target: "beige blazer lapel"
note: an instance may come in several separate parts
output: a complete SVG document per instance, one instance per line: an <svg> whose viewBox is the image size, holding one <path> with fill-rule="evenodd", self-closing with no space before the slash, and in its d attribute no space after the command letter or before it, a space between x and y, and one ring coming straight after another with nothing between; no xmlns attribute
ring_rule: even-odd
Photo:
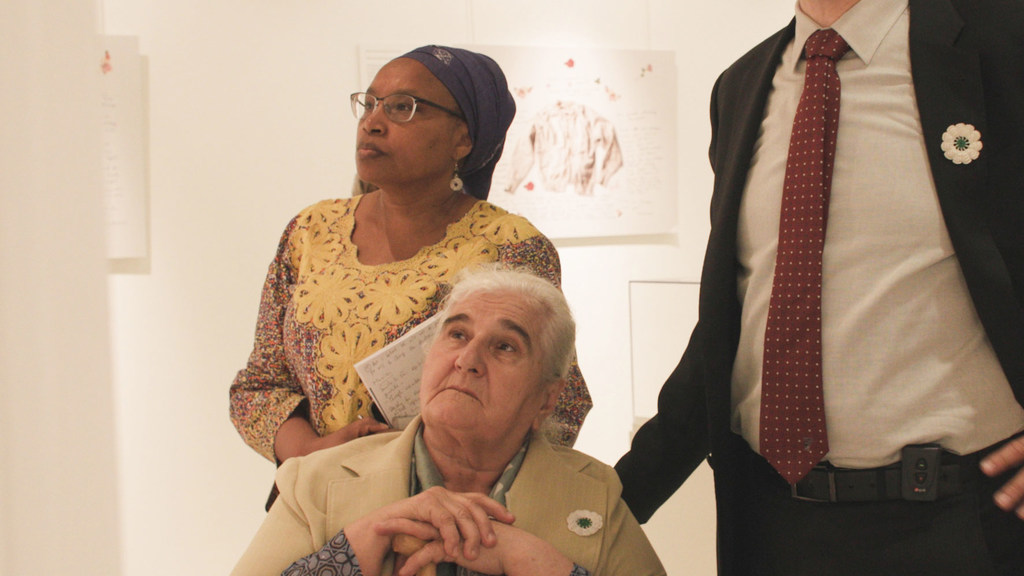
<svg viewBox="0 0 1024 576"><path fill-rule="evenodd" d="M607 485L581 472L590 464L582 459L559 459L553 449L546 441L534 439L521 469L506 497L507 506L516 516L515 525L542 538L561 550L578 565L592 567L598 565L603 540L608 532L602 529L590 536L581 536L569 530L567 521L570 514L581 509L595 512L606 519L610 516L606 506L609 499Z"/></svg>

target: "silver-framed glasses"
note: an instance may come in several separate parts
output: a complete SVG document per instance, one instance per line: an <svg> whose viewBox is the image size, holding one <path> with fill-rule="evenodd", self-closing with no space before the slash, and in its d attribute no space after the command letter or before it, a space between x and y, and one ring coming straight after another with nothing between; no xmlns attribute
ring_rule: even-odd
<svg viewBox="0 0 1024 576"><path fill-rule="evenodd" d="M438 109L458 118L464 119L462 114L431 101L406 94L397 93L381 98L365 92L355 92L350 97L353 115L360 120L369 116L378 106L382 106L385 114L391 121L398 123L405 123L412 120L417 110L417 106L423 105Z"/></svg>

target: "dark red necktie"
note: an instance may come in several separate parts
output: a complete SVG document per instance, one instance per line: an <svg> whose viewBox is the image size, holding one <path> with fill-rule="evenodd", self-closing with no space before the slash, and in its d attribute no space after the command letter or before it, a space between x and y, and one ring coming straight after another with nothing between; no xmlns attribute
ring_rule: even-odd
<svg viewBox="0 0 1024 576"><path fill-rule="evenodd" d="M765 336L760 421L760 452L788 482L796 483L823 458L829 449L826 430L822 388L821 317L822 260L839 114L840 82L834 65L850 48L834 30L817 31L807 40L804 50L806 61L805 83L794 121L785 175L776 265Z"/></svg>

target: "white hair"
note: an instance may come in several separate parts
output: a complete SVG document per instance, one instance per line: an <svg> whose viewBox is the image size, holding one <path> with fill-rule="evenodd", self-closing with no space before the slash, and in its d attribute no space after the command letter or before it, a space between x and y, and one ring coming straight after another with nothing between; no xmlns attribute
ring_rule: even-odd
<svg viewBox="0 0 1024 576"><path fill-rule="evenodd" d="M456 275L450 292L446 297L438 313L437 327L443 325L454 306L473 294L501 292L511 293L524 299L535 309L540 318L541 332L539 336L539 346L544 356L543 385L565 378L574 357L576 323L563 293L551 283L526 269L506 267L500 264L486 264L464 269Z"/></svg>

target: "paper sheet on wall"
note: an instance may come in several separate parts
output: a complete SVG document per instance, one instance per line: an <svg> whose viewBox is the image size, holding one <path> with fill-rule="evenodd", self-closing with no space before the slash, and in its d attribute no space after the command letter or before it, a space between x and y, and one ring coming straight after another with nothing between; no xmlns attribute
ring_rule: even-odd
<svg viewBox="0 0 1024 576"><path fill-rule="evenodd" d="M146 169L143 76L143 65L136 37L118 36L104 36L100 65L102 90L100 103L102 114L102 160L107 222L107 258L142 258L148 256L148 234L146 200Z"/></svg>
<svg viewBox="0 0 1024 576"><path fill-rule="evenodd" d="M404 429L419 412L419 392L420 378L427 344L434 333L432 328L436 322L436 315L418 325L400 338L355 364L355 368L375 403L389 426L398 429Z"/></svg>

